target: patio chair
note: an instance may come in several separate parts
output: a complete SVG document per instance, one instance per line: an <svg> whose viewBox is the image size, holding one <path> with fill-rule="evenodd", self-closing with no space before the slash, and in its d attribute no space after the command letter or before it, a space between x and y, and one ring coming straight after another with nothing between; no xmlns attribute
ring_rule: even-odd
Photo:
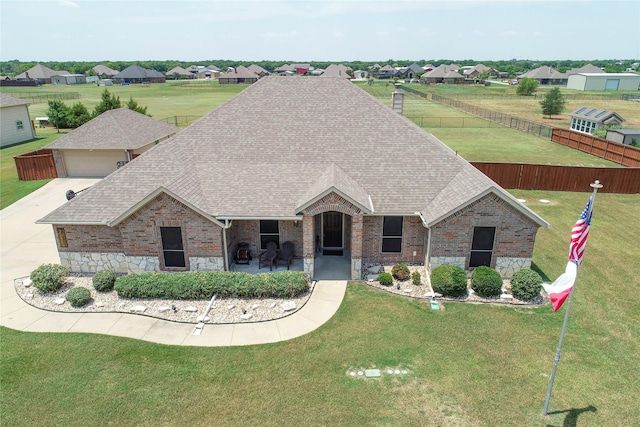
<svg viewBox="0 0 640 427"><path fill-rule="evenodd" d="M259 259L259 269L264 265L269 265L270 271L272 268L275 263L276 258L278 254L277 248L277 244L274 242L269 242L266 246L266 250L261 253Z"/></svg>
<svg viewBox="0 0 640 427"><path fill-rule="evenodd" d="M277 255L275 262L275 265L282 264L287 264L287 270L289 270L293 256L293 243L289 241L282 243L281 251Z"/></svg>

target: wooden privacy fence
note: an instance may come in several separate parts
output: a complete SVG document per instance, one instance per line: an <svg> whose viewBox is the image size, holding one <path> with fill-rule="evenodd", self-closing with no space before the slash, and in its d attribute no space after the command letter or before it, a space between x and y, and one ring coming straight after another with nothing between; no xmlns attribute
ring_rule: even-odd
<svg viewBox="0 0 640 427"><path fill-rule="evenodd" d="M475 167L504 188L512 189L556 191L568 191L587 192L591 191L589 184L598 179L604 186L599 192L629 194L640 194L640 168L616 168L569 166L511 163L479 162L471 162Z"/></svg>
<svg viewBox="0 0 640 427"><path fill-rule="evenodd" d="M627 145L595 137L591 135L566 129L554 128L551 136L551 140L557 143L574 148L598 157L629 167L640 167L640 149Z"/></svg>
<svg viewBox="0 0 640 427"><path fill-rule="evenodd" d="M16 156L14 158L19 180L23 181L36 180L40 180L57 178L57 171L56 169L52 150L44 149Z"/></svg>

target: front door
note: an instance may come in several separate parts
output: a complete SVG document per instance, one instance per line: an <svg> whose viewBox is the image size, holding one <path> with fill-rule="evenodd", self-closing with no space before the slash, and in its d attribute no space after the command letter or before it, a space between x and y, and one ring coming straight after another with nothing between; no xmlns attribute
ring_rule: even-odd
<svg viewBox="0 0 640 427"><path fill-rule="evenodd" d="M323 248L343 248L343 214L339 212L325 212L323 215Z"/></svg>

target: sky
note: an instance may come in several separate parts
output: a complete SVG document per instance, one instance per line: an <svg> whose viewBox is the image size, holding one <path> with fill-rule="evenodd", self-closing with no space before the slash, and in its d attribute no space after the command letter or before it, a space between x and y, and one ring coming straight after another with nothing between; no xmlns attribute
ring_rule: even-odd
<svg viewBox="0 0 640 427"><path fill-rule="evenodd" d="M109 61L166 60L193 61L211 59L250 61L264 60L301 62L322 61L360 61L464 59L483 60L555 60L640 59L640 1L584 1L580 0L488 1L384 0L303 1L143 0L135 1L74 0L14 1L0 0L0 60L41 61Z"/></svg>

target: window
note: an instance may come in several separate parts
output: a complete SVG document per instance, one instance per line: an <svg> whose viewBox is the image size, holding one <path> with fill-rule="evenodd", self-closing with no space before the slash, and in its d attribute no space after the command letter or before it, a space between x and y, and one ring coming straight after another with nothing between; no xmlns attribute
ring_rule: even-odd
<svg viewBox="0 0 640 427"><path fill-rule="evenodd" d="M267 243L271 242L275 242L279 249L279 225L277 220L260 220L260 239L261 249L266 249Z"/></svg>
<svg viewBox="0 0 640 427"><path fill-rule="evenodd" d="M24 128L23 121L21 120L16 120L16 124L17 130L23 130Z"/></svg>
<svg viewBox="0 0 640 427"><path fill-rule="evenodd" d="M496 227L474 227L473 239L470 257L469 266L471 268L481 266L491 266L491 263Z"/></svg>
<svg viewBox="0 0 640 427"><path fill-rule="evenodd" d="M387 217L383 217L382 244L382 253L401 253L402 247L403 217Z"/></svg>
<svg viewBox="0 0 640 427"><path fill-rule="evenodd" d="M64 248L68 247L68 241L67 243L66 233L64 228L56 228L56 230L58 238L59 246Z"/></svg>
<svg viewBox="0 0 640 427"><path fill-rule="evenodd" d="M172 268L183 268L186 266L185 261L185 257L183 245L181 227L160 227L164 262L165 267Z"/></svg>

